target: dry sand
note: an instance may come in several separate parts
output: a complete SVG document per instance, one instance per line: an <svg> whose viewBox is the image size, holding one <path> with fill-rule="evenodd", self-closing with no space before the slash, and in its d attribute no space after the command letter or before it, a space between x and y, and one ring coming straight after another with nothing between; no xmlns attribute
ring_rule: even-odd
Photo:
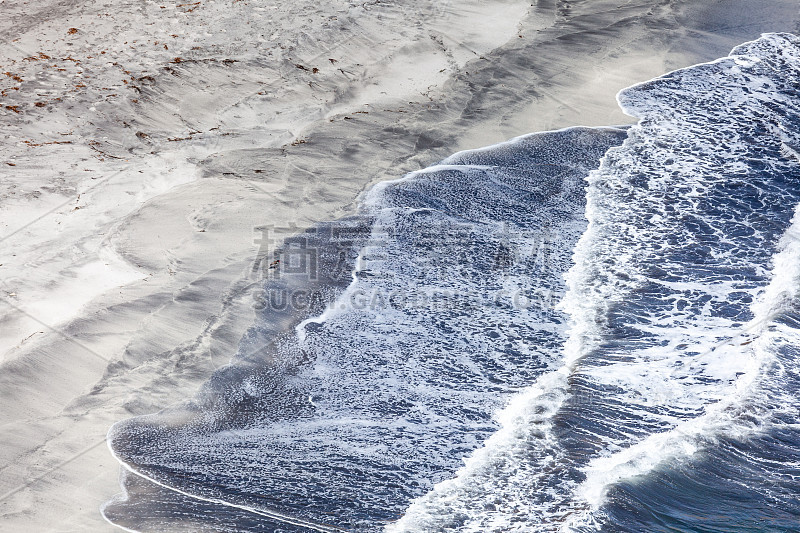
<svg viewBox="0 0 800 533"><path fill-rule="evenodd" d="M768 31L799 31L798 5L793 1L700 0L680 2L462 0L365 2L206 0L192 2L33 0L26 2L0 1L0 319L0 531L114 531L99 515L99 506L118 491L118 466L103 443L106 430L117 420L154 411L191 396L215 368L226 363L252 319L253 264L261 225L298 229L352 212L360 193L372 183L429 165L456 151L495 143L521 134L576 125L611 125L631 122L616 107L617 90L677 68L725 55L733 46Z"/></svg>

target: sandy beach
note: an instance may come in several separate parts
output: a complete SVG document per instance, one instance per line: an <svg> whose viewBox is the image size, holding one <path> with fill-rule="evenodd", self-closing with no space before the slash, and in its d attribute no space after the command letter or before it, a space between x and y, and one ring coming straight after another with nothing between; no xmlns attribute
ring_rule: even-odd
<svg viewBox="0 0 800 533"><path fill-rule="evenodd" d="M205 0L186 3L34 0L24 4L0 1L0 310L0 473L0 531L117 531L100 516L99 507L119 491L119 466L105 446L106 431L118 420L153 412L191 397L215 369L226 364L253 318L254 265L265 228L284 235L352 213L368 186L430 165L455 152L496 143L526 133L576 126L622 125L633 121L619 110L614 96L620 89L678 68L726 55L732 47L766 32L800 32L800 11L795 1L660 1L656 2L471 0L366 2Z"/></svg>

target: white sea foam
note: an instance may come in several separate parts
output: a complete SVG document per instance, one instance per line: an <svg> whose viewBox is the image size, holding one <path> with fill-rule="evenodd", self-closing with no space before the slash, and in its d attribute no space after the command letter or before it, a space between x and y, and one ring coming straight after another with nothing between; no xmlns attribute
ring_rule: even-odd
<svg viewBox="0 0 800 533"><path fill-rule="evenodd" d="M439 483L429 494L417 499L388 531L548 531L598 528L607 490L618 482L646 474L673 459L693 457L718 436L745 439L764 429L744 415L757 402L780 345L800 342L796 330L773 322L784 311L797 308L800 261L798 215L791 224L786 215L799 200L790 178L798 169L789 147L798 145L797 129L773 126L799 109L796 101L777 90L800 72L800 40L790 35L768 35L733 50L740 55L679 71L621 92L619 99L623 110L641 118L623 145L608 152L599 171L590 174L587 202L588 227L577 246L562 308L570 314L572 324L560 367L542 376L498 415L503 427L468 459L455 478ZM785 221L783 241L776 246L778 224L764 221L771 217ZM753 139L754 124L764 129Z"/></svg>
<svg viewBox="0 0 800 533"><path fill-rule="evenodd" d="M800 299L800 206L798 206L791 226L781 239L780 252L774 257L771 281L753 305L753 318L740 330L726 332L730 336L723 345L698 356L718 365L716 375L731 372L731 363L738 371L718 401L709 405L702 416L681 422L667 432L653 434L627 448L593 460L587 468L587 479L579 489L580 496L591 504L593 511L602 505L605 491L614 483L646 474L660 464L692 455L706 443L721 435L747 438L763 428L739 417L742 408L748 408L748 402L757 401L757 389L765 375L764 370L777 362L776 347L788 343L800 344L800 331L775 327L774 320L788 311L797 310ZM588 517L583 516L571 525L578 525Z"/></svg>

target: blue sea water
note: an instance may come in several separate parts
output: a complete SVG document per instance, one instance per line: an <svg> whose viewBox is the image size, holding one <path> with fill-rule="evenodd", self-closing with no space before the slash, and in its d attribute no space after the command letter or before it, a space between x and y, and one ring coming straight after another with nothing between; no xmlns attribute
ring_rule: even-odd
<svg viewBox="0 0 800 533"><path fill-rule="evenodd" d="M126 469L125 493L104 506L105 518L121 527L141 531L748 531L800 531L800 125L800 38L773 33L736 48L728 58L678 71L621 92L620 106L640 121L629 129L577 128L526 136L486 149L459 153L430 168L377 186L366 195L360 215L315 228L284 248L285 260L264 279L257 319L230 365L218 371L195 400L160 413L119 422L109 432L109 446ZM285 304L299 288L318 296L300 310ZM292 270L288 256L300 249L306 267Z"/></svg>

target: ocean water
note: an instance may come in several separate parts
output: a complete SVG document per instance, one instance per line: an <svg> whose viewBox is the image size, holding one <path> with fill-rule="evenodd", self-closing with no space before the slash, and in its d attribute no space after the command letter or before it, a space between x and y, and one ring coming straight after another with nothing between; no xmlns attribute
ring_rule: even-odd
<svg viewBox="0 0 800 533"><path fill-rule="evenodd" d="M104 516L119 527L139 531L675 531L690 532L800 531L800 38L772 33L736 48L728 58L674 72L619 93L620 106L640 121L630 128L578 128L531 135L485 149L459 153L432 167L371 189L358 216L319 226L285 244L276 268L265 268L256 321L229 365L217 372L195 399L157 414L119 422L109 432L109 447L124 467L123 493L104 505Z"/></svg>

